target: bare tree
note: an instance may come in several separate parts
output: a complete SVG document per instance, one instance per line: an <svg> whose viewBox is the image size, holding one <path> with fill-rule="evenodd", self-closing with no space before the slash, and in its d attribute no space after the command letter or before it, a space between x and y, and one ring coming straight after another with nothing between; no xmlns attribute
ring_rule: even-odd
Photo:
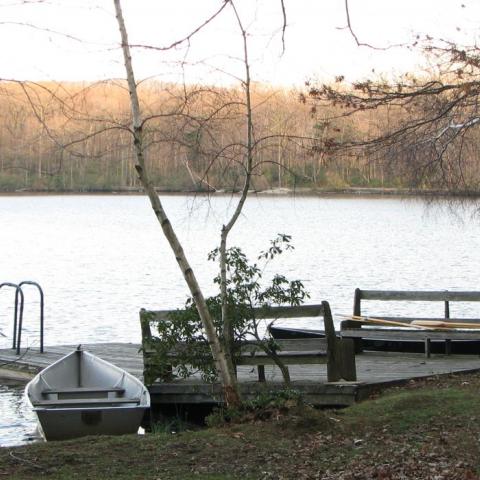
<svg viewBox="0 0 480 480"><path fill-rule="evenodd" d="M354 116L365 116L366 112L374 112L386 122L364 134L363 138L343 142L329 135L317 142L316 149L321 152L346 151L363 151L374 161L381 158L385 164L394 164L398 173L409 176L411 186L423 188L432 188L463 193L478 191L480 184L478 153L478 140L480 120L480 49L476 46L463 46L447 41L435 41L428 36L422 40L419 35L411 48L422 48L429 65L429 70L422 75L405 74L395 81L373 79L346 85L340 76L335 84L308 85L308 92L304 100L312 101L312 113L325 110L318 107L335 107L335 114L327 122L337 118L350 119ZM378 49L406 47L398 45L383 48L362 42L354 32L348 7L348 0L345 0L347 27L359 47Z"/></svg>
<svg viewBox="0 0 480 480"><path fill-rule="evenodd" d="M119 26L123 54L130 95L132 114L132 132L136 158L136 170L165 236L168 241L194 300L211 348L213 357L223 385L226 405L237 405L241 402L231 358L226 354L218 336L207 305L199 284L160 200L150 179L145 160L145 150L143 134L143 123L137 89L137 85L135 80L127 33L119 0L114 0L117 21Z"/></svg>
<svg viewBox="0 0 480 480"><path fill-rule="evenodd" d="M146 151L143 128L146 121L142 116L131 56L127 33L119 0L114 0L116 15L120 31L123 54L130 96L132 115L132 133L136 159L135 167L164 233L170 245L194 300L211 348L214 360L223 385L226 404L231 405L239 405L240 398L231 351L233 343L233 329L227 306L227 275L226 270L227 238L240 215L246 200L251 184L251 179L254 166L254 154L255 142L254 138L250 67L248 52L248 35L234 0L225 1L223 6L228 4L233 11L241 35L243 50L244 77L242 84L244 94L245 122L246 138L243 155L244 180L239 200L231 218L222 228L220 239L220 287L222 303L222 318L224 337L223 343L217 334L206 302L196 278L151 181L145 160ZM284 20L285 12L283 2L281 2ZM236 146L232 145L234 151Z"/></svg>
<svg viewBox="0 0 480 480"><path fill-rule="evenodd" d="M239 404L240 398L231 353L233 330L226 306L227 300L226 258L228 236L240 216L252 183L253 171L260 170L265 161L259 154L272 149L284 148L286 142L283 133L259 135L254 128L254 107L248 43L249 34L235 2L231 0L225 1L215 15L209 18L201 28L228 7L231 11L238 27L244 70L240 89L205 88L191 89L184 87L169 97L167 93L160 97L159 104L152 108L140 100L139 85L149 85L135 80L128 37L119 0L113 0L119 28L130 102L130 114L120 111L112 115L106 98L104 110L89 104L88 93L95 88L101 90L105 82L72 92L65 92L61 85L57 86L17 82L23 97L38 123L42 126L42 135L62 152L77 157L79 161L101 157L108 153L116 157L127 144L127 133L132 140L135 168L139 180L149 198L153 210L168 241L194 300L204 327L224 390L225 400L228 405ZM151 164L158 162L150 153L150 148L159 143L168 144L186 149L193 148L198 155L207 160L200 181L209 186L208 174L213 164L224 162L224 171L238 170L241 185L238 203L230 220L223 225L220 236L220 291L222 299L223 338L219 337L198 282L162 203L155 190ZM231 138L219 140L212 125L226 119L231 122L227 127ZM208 98L208 110L200 108L193 114L191 108L199 98ZM280 1L284 23L282 30L282 46L284 37L286 16L284 4ZM124 83L108 82L111 88L124 89ZM107 135L121 141L101 142ZM300 143L304 140L300 135L288 140ZM189 42L198 29L181 41ZM193 179L198 176L186 162ZM56 105L58 116L53 115L53 105ZM239 139L238 132L242 132L243 138ZM138 44L137 48L150 48ZM162 109L161 102L168 106ZM162 51L161 47L152 49Z"/></svg>

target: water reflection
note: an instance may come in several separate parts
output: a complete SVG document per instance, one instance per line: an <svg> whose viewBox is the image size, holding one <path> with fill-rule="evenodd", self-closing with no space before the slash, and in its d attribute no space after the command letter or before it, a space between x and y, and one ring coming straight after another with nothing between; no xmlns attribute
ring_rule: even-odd
<svg viewBox="0 0 480 480"><path fill-rule="evenodd" d="M111 342L140 342L138 314L140 308L155 309L179 308L189 295L174 257L144 196L73 196L0 196L0 225L5 226L0 234L1 282L37 281L45 291L45 345ZM426 210L425 202L414 199L341 197L251 197L229 239L229 245L240 246L252 261L280 233L292 235L295 250L281 257L264 275L265 280L275 272L303 281L311 294L310 303L328 299L334 314L351 314L354 288L375 289L478 290L480 224L477 217L471 218L476 206L466 204L452 216L448 202L440 202ZM218 292L212 280L217 273L217 265L206 260L207 253L218 245L220 228L235 204L229 196L216 196L207 200L180 195L161 197L206 295ZM0 387L0 445L18 443L34 432L34 415L25 407L22 388ZM21 346L38 348L39 313L38 294L32 289L26 289L24 324ZM1 289L0 330L10 338L0 338L0 344L10 345L13 322L13 292ZM441 315L443 303L437 304L396 305L398 315L411 315L421 307L425 317ZM451 316L480 317L480 305L451 304ZM364 314L389 315L382 310L386 305L366 304ZM304 326L319 328L317 320L304 319Z"/></svg>
<svg viewBox="0 0 480 480"><path fill-rule="evenodd" d="M34 414L27 402L24 396L24 385L17 385L13 384L9 385L2 384L0 387L0 409L1 413L0 420L0 447L12 446L35 441L40 439L36 430L36 419Z"/></svg>

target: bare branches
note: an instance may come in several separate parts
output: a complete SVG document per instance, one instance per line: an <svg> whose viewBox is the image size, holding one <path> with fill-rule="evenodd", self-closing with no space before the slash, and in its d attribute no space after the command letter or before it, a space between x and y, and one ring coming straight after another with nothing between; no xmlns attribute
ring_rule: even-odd
<svg viewBox="0 0 480 480"><path fill-rule="evenodd" d="M25 22L1 21L0 25L10 25L23 27L44 32L49 34L54 35L83 44L87 43L91 43L93 42L88 42L84 39L68 34L64 32L57 31L46 27L42 27L37 25Z"/></svg>
<svg viewBox="0 0 480 480"><path fill-rule="evenodd" d="M477 149L480 120L480 50L475 47L464 48L444 41L436 47L431 40L424 49L436 67L435 73L428 78L417 78L407 75L393 83L369 80L346 87L344 84L311 86L308 95L301 98L306 103L311 102L312 115L318 116L319 107L333 109L334 113L323 120L325 124L333 122L353 122L353 118L378 118L378 125L347 141L337 138L331 134L320 138L315 148L316 152L346 152L353 149L375 162L381 161L393 171L399 172L414 186L424 188L441 188L452 191L477 189L480 184L480 168Z"/></svg>
<svg viewBox="0 0 480 480"><path fill-rule="evenodd" d="M210 16L196 28L186 36L179 40L177 40L168 45L163 47L141 44L129 44L130 48L140 48L150 50L162 51L166 51L174 49L186 43L189 43L192 38L209 24L216 18L217 18L224 9L228 4L230 0L221 0L222 2L221 6Z"/></svg>
<svg viewBox="0 0 480 480"><path fill-rule="evenodd" d="M285 53L285 35L287 24L287 17L285 5L285 1L284 0L280 0L280 2L282 13L283 20L282 29L282 37L281 35L282 41L282 54Z"/></svg>
<svg viewBox="0 0 480 480"><path fill-rule="evenodd" d="M360 42L351 25L350 17L348 0L345 0L345 9L348 29L355 40L357 44L357 46L368 46L372 48L370 45Z"/></svg>
<svg viewBox="0 0 480 480"><path fill-rule="evenodd" d="M169 180L180 190L187 184L186 175L211 189L238 189L239 184L247 193L251 178L244 182L246 171L252 175L257 165L276 165L281 134L277 132L277 124L268 122L269 106L279 92L258 93L253 90L262 88L251 84L247 41L250 34L242 23L239 13L244 13L239 4L229 0L220 0L215 11L192 31L181 39L165 47L142 46L162 51L186 45L228 7L234 12L233 19L238 24L238 38L245 66L243 74L236 77L242 88L212 88L161 84L152 80L143 80L135 84L139 94L139 107L142 111L141 123L147 155L146 162L153 168L155 180L168 187ZM132 165L134 156L128 140L133 133L127 99L128 85L123 81L108 81L86 84L56 84L52 82L16 82L17 89L11 103L6 100L12 93L8 79L0 79L3 98L4 134L11 145L9 153L0 158L0 172L24 169L27 173L23 178L18 174L19 189L36 183L43 189L43 175L57 174L55 188L84 189L86 183L128 187L136 184L135 174L127 174ZM279 0L282 46L284 51L287 23L286 1ZM9 104L29 112L25 119L18 114L17 121L6 121ZM270 187L266 168L258 177L259 184ZM60 35L63 33L24 23L22 26ZM292 153L281 155L285 164L295 157L292 146ZM95 179L92 172L96 169L101 172L102 180ZM70 40L81 42L80 38L72 36ZM121 168L115 165L120 158Z"/></svg>
<svg viewBox="0 0 480 480"><path fill-rule="evenodd" d="M142 114L135 80L127 34L120 0L114 0L117 22L119 27L126 74L129 87L131 109L132 113L132 133L136 159L135 168L144 189L150 201L152 209L169 244L194 301L208 341L217 372L221 379L226 405L235 407L240 404L240 397L231 357L227 355L216 331L214 322L194 272L189 263L182 246L154 188L146 161Z"/></svg>
<svg viewBox="0 0 480 480"><path fill-rule="evenodd" d="M349 8L349 4L348 0L345 0L345 11L347 22L347 28L354 39L358 47L362 47L362 46L370 48L376 50L386 51L392 48L401 47L402 45L400 44L383 47L374 46L368 43L360 41L353 28L351 22Z"/></svg>

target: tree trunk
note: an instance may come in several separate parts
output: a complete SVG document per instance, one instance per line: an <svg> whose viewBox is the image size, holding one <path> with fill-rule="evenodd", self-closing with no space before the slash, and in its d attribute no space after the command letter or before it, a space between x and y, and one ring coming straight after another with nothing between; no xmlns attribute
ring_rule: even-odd
<svg viewBox="0 0 480 480"><path fill-rule="evenodd" d="M244 85L246 105L246 124L247 128L246 151L245 181L239 201L233 214L228 223L223 226L221 231L220 254L220 289L221 299L222 319L224 330L224 341L227 351L227 360L230 364L233 373L234 371L232 359L234 336L232 321L228 314L227 303L227 274L226 270L227 242L227 237L240 215L247 198L250 186L253 167L253 152L254 148L253 129L253 120L251 98L251 86L250 67L248 53L247 33L242 23L234 3L231 2L241 33L243 42L243 48L245 75Z"/></svg>
<svg viewBox="0 0 480 480"><path fill-rule="evenodd" d="M216 332L215 327L203 295L192 269L189 264L182 247L167 216L162 204L149 177L145 162L145 154L143 142L143 125L130 52L127 33L119 0L114 0L117 20L120 32L126 72L130 96L132 116L132 129L136 161L135 168L157 218L173 252L194 300L209 342L216 367L224 389L225 402L230 406L239 405L241 401L235 376L233 375L223 348Z"/></svg>

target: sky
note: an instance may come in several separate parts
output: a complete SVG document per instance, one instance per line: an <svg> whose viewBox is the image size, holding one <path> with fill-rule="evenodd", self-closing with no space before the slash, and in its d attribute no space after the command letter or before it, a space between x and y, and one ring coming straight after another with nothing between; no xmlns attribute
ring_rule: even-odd
<svg viewBox="0 0 480 480"><path fill-rule="evenodd" d="M344 0L284 0L287 16L284 53L281 40L282 13L279 0L237 0L239 12L248 35L250 61L253 80L283 86L302 86L307 79L330 80L340 74L353 81L371 76L373 72L390 76L423 68L425 61L419 54L400 47L377 50L358 46L347 28ZM112 0L0 0L0 78L27 80L95 80L124 77L118 30ZM360 41L383 48L399 44L410 44L418 33L470 45L478 43L480 22L480 0L348 0L352 27ZM134 47L132 53L137 79L155 77L161 80L230 84L243 77L242 40L232 9L228 7L186 45L168 52ZM186 36L222 6L222 0L123 0L122 4L130 43L162 47Z"/></svg>

